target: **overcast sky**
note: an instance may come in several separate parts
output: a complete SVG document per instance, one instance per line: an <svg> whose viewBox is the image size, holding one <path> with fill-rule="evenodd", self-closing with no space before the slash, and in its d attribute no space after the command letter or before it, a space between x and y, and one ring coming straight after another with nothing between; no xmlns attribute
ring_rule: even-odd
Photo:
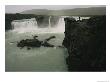
<svg viewBox="0 0 110 82"><path fill-rule="evenodd" d="M5 12L8 13L19 13L25 10L38 9L45 9L54 10L67 9L79 8L83 8L94 7L104 7L104 5L6 5L5 8Z"/></svg>

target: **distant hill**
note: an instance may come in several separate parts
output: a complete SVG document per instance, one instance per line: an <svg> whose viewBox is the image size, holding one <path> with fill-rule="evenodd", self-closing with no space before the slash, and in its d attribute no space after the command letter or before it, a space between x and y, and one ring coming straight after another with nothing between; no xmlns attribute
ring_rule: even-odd
<svg viewBox="0 0 110 82"><path fill-rule="evenodd" d="M34 9L30 10L27 10L20 13L23 14L31 14L44 15L48 15L50 12L50 10L44 9Z"/></svg>
<svg viewBox="0 0 110 82"><path fill-rule="evenodd" d="M82 16L86 15L84 16L89 15L106 15L106 7L92 7L88 8L78 8L72 9L58 10L53 10L41 9L37 9L27 10L20 13L23 14L30 14L43 15L66 15L64 16L68 15L66 16L71 15L84 15Z"/></svg>

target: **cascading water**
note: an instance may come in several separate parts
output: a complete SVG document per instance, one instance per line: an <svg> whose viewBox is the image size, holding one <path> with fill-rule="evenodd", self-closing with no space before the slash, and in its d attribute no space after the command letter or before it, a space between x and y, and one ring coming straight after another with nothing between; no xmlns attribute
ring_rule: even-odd
<svg viewBox="0 0 110 82"><path fill-rule="evenodd" d="M16 31L20 33L29 32L33 30L33 29L37 29L38 27L38 26L37 22L35 18L30 18L32 19L27 19L17 20L13 20L11 24L11 25L13 29L13 31Z"/></svg>
<svg viewBox="0 0 110 82"><path fill-rule="evenodd" d="M61 17L57 18L56 16L57 21L51 21L55 19L55 17L51 18L53 17L51 15L48 20L48 27L46 28L40 28L37 23L39 20L35 21L37 20L34 18L28 19L16 20L12 21L11 26L12 24L12 28L15 29L12 31L16 31L20 33L29 32L45 33L60 33L58 32L63 33L65 30L65 26L64 17ZM51 25L55 24L54 25L54 26Z"/></svg>
<svg viewBox="0 0 110 82"><path fill-rule="evenodd" d="M28 19L16 20L12 21L12 23L11 24L14 29L25 28L37 28L37 22L35 18L30 18L32 19Z"/></svg>
<svg viewBox="0 0 110 82"><path fill-rule="evenodd" d="M51 15L49 18L49 26L47 27L51 28L51 24L50 19L51 21Z"/></svg>
<svg viewBox="0 0 110 82"><path fill-rule="evenodd" d="M59 21L56 27L56 32L60 32L64 33L65 29L65 26L64 17L61 17L59 20Z"/></svg>

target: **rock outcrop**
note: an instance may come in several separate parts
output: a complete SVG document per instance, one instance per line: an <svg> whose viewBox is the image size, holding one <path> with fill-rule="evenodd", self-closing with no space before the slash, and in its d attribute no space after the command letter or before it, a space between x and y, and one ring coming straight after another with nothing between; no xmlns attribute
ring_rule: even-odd
<svg viewBox="0 0 110 82"><path fill-rule="evenodd" d="M65 37L63 43L63 45L67 48L69 56L68 57L66 60L66 61L68 65L68 70L71 71L106 71L106 16L94 16L92 17L86 21L75 21L75 19L71 18L65 18Z"/></svg>
<svg viewBox="0 0 110 82"><path fill-rule="evenodd" d="M49 47L53 47L55 46L47 42L50 40L57 37L53 36L51 36L43 41L37 40L39 39L35 38L39 36L33 36L33 39L29 39L21 40L21 41L17 43L17 47L24 48L22 47L27 47L28 51L30 48L31 47L42 47L40 46Z"/></svg>

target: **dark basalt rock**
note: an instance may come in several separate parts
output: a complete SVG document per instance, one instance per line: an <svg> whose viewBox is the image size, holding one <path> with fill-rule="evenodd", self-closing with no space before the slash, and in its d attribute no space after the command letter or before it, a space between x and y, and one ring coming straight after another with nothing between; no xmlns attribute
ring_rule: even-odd
<svg viewBox="0 0 110 82"><path fill-rule="evenodd" d="M57 46L60 48L64 48L64 46L59 46L61 45Z"/></svg>
<svg viewBox="0 0 110 82"><path fill-rule="evenodd" d="M55 46L47 42L50 40L57 37L53 36L52 36L48 38L43 41L41 41L35 38L39 37L37 36L33 36L33 39L31 39L21 40L21 41L17 43L17 47L21 47L22 48L26 46L29 51L30 49L30 47L42 47L40 46L48 47L53 47Z"/></svg>
<svg viewBox="0 0 110 82"><path fill-rule="evenodd" d="M25 47L23 46L32 47L40 47L42 42L37 39L28 39L24 40L21 40L17 45L17 47Z"/></svg>
<svg viewBox="0 0 110 82"><path fill-rule="evenodd" d="M32 48L28 47L27 46L27 50L30 50Z"/></svg>
<svg viewBox="0 0 110 82"><path fill-rule="evenodd" d="M57 37L54 36L52 36L44 40L45 42Z"/></svg>
<svg viewBox="0 0 110 82"><path fill-rule="evenodd" d="M106 16L94 16L89 19L85 21L79 22L81 21L76 21L73 19L74 20L67 18L65 18L65 36L64 40L62 44L67 48L69 56L67 57L66 61L68 66L68 70L71 71L106 71Z"/></svg>

